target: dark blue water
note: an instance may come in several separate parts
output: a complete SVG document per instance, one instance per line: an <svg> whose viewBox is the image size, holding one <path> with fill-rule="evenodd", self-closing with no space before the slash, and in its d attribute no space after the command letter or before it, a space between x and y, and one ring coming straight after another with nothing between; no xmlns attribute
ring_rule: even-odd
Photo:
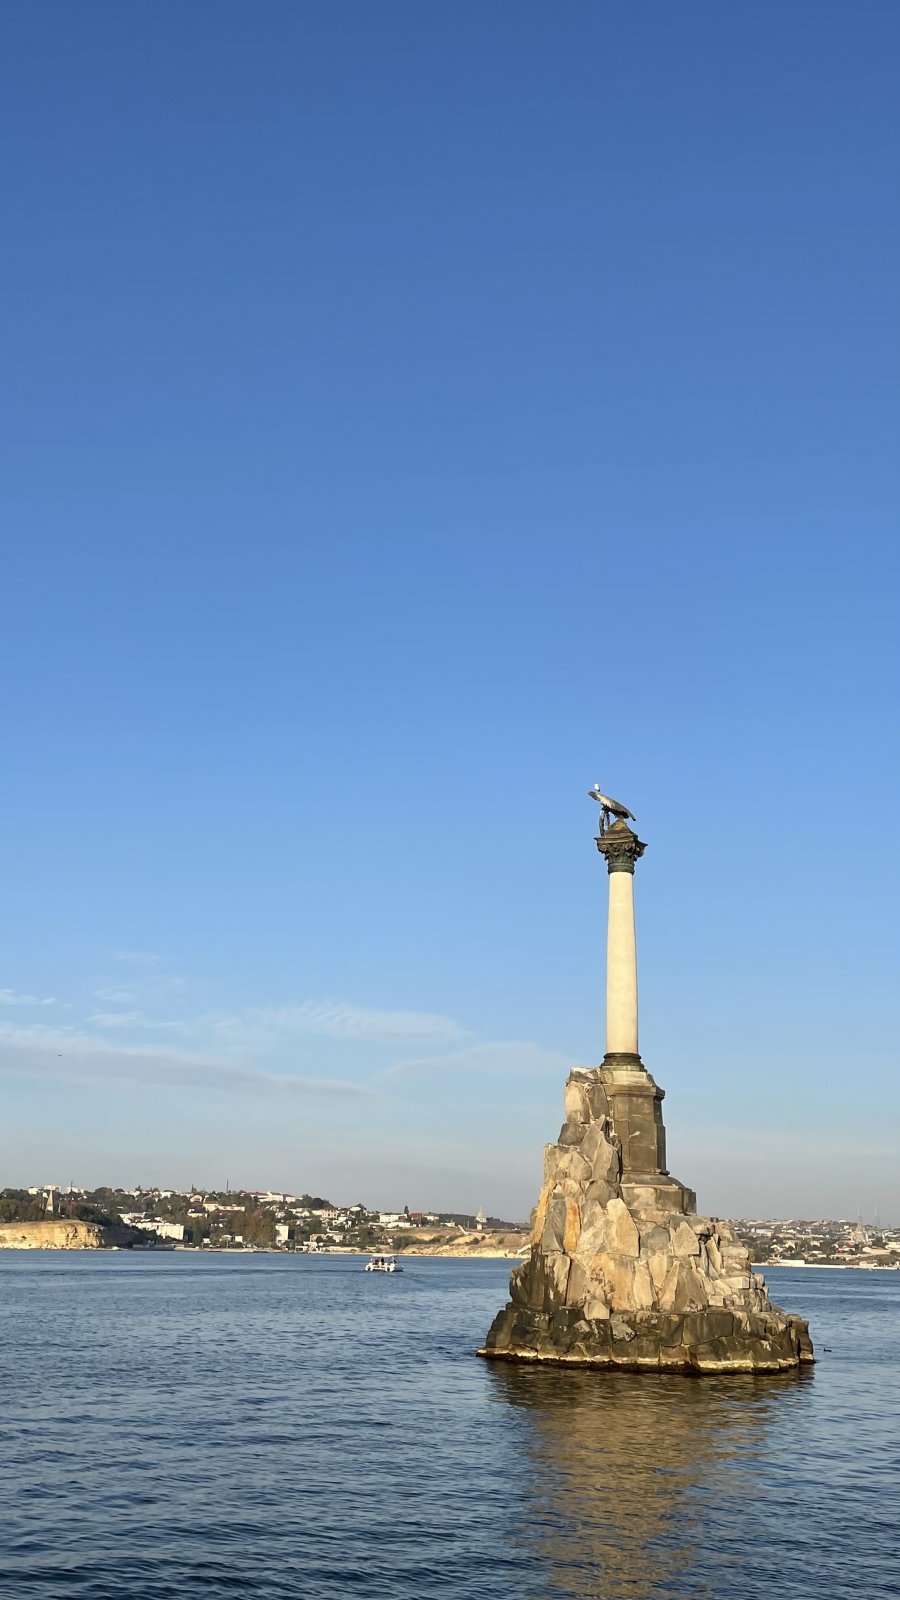
<svg viewBox="0 0 900 1600"><path fill-rule="evenodd" d="M803 1378L698 1379L543 1371L480 1362L472 1354L505 1294L509 1263L413 1260L401 1276L366 1275L356 1259L0 1252L0 1595L45 1600L327 1600L351 1596L371 1600L572 1600L669 1597L871 1600L900 1595L900 1274L771 1271L773 1297L809 1317L822 1360Z"/></svg>

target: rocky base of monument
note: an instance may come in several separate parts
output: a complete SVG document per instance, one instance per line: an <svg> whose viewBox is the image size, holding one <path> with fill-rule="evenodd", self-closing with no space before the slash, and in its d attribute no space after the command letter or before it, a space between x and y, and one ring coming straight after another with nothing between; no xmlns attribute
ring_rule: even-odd
<svg viewBox="0 0 900 1600"><path fill-rule="evenodd" d="M568 1307L549 1314L510 1306L498 1315L479 1354L487 1358L583 1367L690 1374L786 1372L814 1359L806 1324L770 1305L768 1314L716 1310L675 1313L633 1311L612 1314L606 1319L591 1319Z"/></svg>
<svg viewBox="0 0 900 1600"><path fill-rule="evenodd" d="M575 1070L566 1084L566 1119L558 1143L545 1149L545 1181L533 1216L531 1255L511 1273L509 1304L496 1316L480 1354L488 1358L584 1366L695 1373L782 1372L815 1359L806 1323L769 1302L764 1280L752 1272L748 1253L727 1223L695 1215L693 1193L662 1172L626 1172L601 1070Z"/></svg>

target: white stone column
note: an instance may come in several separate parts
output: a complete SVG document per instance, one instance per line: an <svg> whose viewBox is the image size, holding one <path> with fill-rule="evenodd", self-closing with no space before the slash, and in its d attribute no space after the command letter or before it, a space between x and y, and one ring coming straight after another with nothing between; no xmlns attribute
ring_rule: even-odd
<svg viewBox="0 0 900 1600"><path fill-rule="evenodd" d="M647 848L622 818L618 820L596 839L598 849L607 861L609 885L606 1005L606 1064L612 1057L617 1066L625 1070L641 1070L638 1041L638 1002L635 925L633 887L635 864Z"/></svg>
<svg viewBox="0 0 900 1600"><path fill-rule="evenodd" d="M609 877L609 896L606 1007L606 1050L608 1054L639 1055L636 945L633 888L633 873L626 870L611 870Z"/></svg>
<svg viewBox="0 0 900 1600"><path fill-rule="evenodd" d="M610 1119L622 1152L621 1195L631 1209L689 1214L696 1210L696 1196L668 1175L662 1105L664 1094L640 1059L638 1044L638 1005L633 884L635 865L647 847L620 817L596 839L597 848L606 860L609 876L607 971L607 1048L598 1076L606 1093Z"/></svg>

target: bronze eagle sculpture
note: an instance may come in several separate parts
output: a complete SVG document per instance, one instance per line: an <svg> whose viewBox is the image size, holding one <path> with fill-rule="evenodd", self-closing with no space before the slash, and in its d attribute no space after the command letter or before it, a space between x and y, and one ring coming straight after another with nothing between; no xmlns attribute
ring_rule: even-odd
<svg viewBox="0 0 900 1600"><path fill-rule="evenodd" d="M597 783L588 791L589 797L597 801L601 808L601 823L600 827L601 835L607 830L613 817L619 820L637 820L629 809L621 803L602 793Z"/></svg>

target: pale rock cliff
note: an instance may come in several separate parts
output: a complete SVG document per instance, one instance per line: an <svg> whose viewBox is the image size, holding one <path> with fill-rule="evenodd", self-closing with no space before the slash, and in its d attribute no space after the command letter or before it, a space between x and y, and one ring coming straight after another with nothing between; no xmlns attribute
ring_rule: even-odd
<svg viewBox="0 0 900 1600"><path fill-rule="evenodd" d="M57 1249L72 1250L91 1249L130 1244L147 1236L122 1224L101 1224L61 1218L41 1221L0 1223L0 1249Z"/></svg>

